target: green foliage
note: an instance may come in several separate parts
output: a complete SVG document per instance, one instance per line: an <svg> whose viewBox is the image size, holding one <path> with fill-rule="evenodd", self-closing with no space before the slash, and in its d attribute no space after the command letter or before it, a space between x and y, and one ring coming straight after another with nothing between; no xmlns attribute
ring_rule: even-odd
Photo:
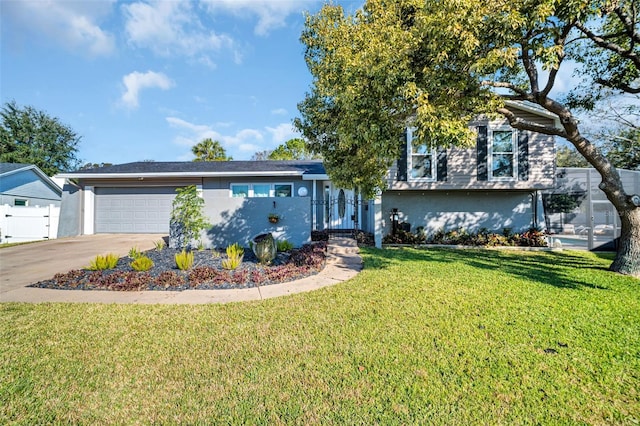
<svg viewBox="0 0 640 426"><path fill-rule="evenodd" d="M61 123L58 118L52 117L43 111L38 110L31 106L19 107L14 100L4 104L0 114L0 162L35 164L49 177L64 171L72 171L79 167L81 163L77 157L78 149L81 137L67 125Z"/></svg>
<svg viewBox="0 0 640 426"><path fill-rule="evenodd" d="M98 254L95 259L91 261L90 265L87 269L96 271L101 270L113 269L117 264L119 257L112 253L110 253L104 256Z"/></svg>
<svg viewBox="0 0 640 426"><path fill-rule="evenodd" d="M194 259L194 254L190 251L183 250L179 253L175 254L175 258L176 266L181 270L185 270L189 269L193 265Z"/></svg>
<svg viewBox="0 0 640 426"><path fill-rule="evenodd" d="M135 259L130 265L133 269L140 272L141 271L147 271L153 267L154 266L154 262L148 257L147 256L139 255L139 256L135 258Z"/></svg>
<svg viewBox="0 0 640 426"><path fill-rule="evenodd" d="M171 214L171 220L181 224L184 237L184 244L188 244L199 236L200 232L211 226L211 225L204 215L203 211L204 203L203 198L199 196L195 185L191 185L186 187L176 189L177 194L173 202L173 208Z"/></svg>
<svg viewBox="0 0 640 426"><path fill-rule="evenodd" d="M165 247L165 243L162 239L155 242L154 243L154 244L156 251L162 251Z"/></svg>
<svg viewBox="0 0 640 426"><path fill-rule="evenodd" d="M321 158L319 156L310 152L305 141L299 138L295 138L289 140L272 151L268 155L268 160L308 160Z"/></svg>
<svg viewBox="0 0 640 426"><path fill-rule="evenodd" d="M226 249L227 258L222 260L221 264L224 269L230 270L234 270L239 267L242 263L244 254L244 249L237 243L228 246Z"/></svg>
<svg viewBox="0 0 640 426"><path fill-rule="evenodd" d="M192 147L192 153L197 157L192 161L196 162L205 161L230 161L234 158L226 155L226 151L219 141L214 141L209 138L207 138Z"/></svg>
<svg viewBox="0 0 640 426"><path fill-rule="evenodd" d="M220 252L215 249L213 249L212 248L211 253L212 258L217 259L221 257L221 256Z"/></svg>
<svg viewBox="0 0 640 426"><path fill-rule="evenodd" d="M277 240L277 251L280 252L286 252L291 251L294 247L292 243L285 239L283 240Z"/></svg>
<svg viewBox="0 0 640 426"><path fill-rule="evenodd" d="M575 148L564 145L557 147L556 153L556 167L590 167L590 165L582 155L575 150Z"/></svg>
<svg viewBox="0 0 640 426"><path fill-rule="evenodd" d="M127 255L133 259L137 259L142 256L142 254L137 247L133 246L129 251Z"/></svg>
<svg viewBox="0 0 640 426"><path fill-rule="evenodd" d="M430 235L426 235L423 230L419 230L416 234L402 230L397 230L395 235L389 234L383 238L383 244L406 244L410 245L429 244L459 245L466 246L486 246L490 247L503 246L546 247L547 243L544 233L534 228L528 230L522 233L513 233L511 228L504 228L502 234L492 233L485 229L480 230L476 233L470 233L464 229L458 229L447 231L440 230Z"/></svg>

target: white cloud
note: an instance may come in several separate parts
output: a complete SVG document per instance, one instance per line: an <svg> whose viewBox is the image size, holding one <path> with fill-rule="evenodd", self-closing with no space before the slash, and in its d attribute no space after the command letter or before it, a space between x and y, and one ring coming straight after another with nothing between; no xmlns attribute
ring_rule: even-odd
<svg viewBox="0 0 640 426"><path fill-rule="evenodd" d="M272 135L272 140L275 146L279 145L293 138L299 138L300 136L299 132L293 127L291 123L282 123L274 128L270 127L266 128L268 132Z"/></svg>
<svg viewBox="0 0 640 426"><path fill-rule="evenodd" d="M255 152L270 148L264 146L264 132L257 129L242 129L233 133L222 133L217 130L211 125L205 125L192 123L177 117L165 117L169 126L179 131L178 135L174 137L174 143L183 146L191 147L198 143L204 139L208 138L219 141L229 155L236 159L248 158ZM216 125L224 128L224 122Z"/></svg>
<svg viewBox="0 0 640 426"><path fill-rule="evenodd" d="M283 108L278 108L273 110L270 112L274 115L285 115L287 114L287 110Z"/></svg>
<svg viewBox="0 0 640 426"><path fill-rule="evenodd" d="M11 28L3 34L9 34L13 38L28 38L29 34L42 37L46 39L62 45L70 51L83 51L95 56L111 54L115 49L114 36L100 27L98 22L112 13L114 1L92 2L75 2L60 0L50 0L45 2L35 1L2 1L2 24Z"/></svg>
<svg viewBox="0 0 640 426"><path fill-rule="evenodd" d="M293 13L301 12L308 7L310 2L305 3L298 0L203 0L203 3L207 4L210 11L224 10L240 16L245 16L251 14L258 16L258 21L253 31L259 35L266 35L272 30L286 25L286 18Z"/></svg>
<svg viewBox="0 0 640 426"><path fill-rule="evenodd" d="M215 32L204 27L197 13L193 10L192 3L187 1L169 1L147 2L141 1L121 6L125 16L125 29L129 44L141 48L148 48L160 56L182 55L195 58L199 62L204 64L210 68L216 68L207 52L219 51L224 48L233 48L234 42L229 36L216 34Z"/></svg>
<svg viewBox="0 0 640 426"><path fill-rule="evenodd" d="M146 73L141 73L136 71L124 76L123 81L126 90L125 91L121 98L122 103L127 107L133 109L137 108L139 105L139 96L141 90L151 88L158 88L166 91L174 86L174 82L164 74L151 71L147 71Z"/></svg>

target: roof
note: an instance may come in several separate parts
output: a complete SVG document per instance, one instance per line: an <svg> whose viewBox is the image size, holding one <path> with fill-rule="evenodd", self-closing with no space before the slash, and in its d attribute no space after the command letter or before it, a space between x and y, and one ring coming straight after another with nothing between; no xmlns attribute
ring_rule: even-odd
<svg viewBox="0 0 640 426"><path fill-rule="evenodd" d="M61 174L57 176L68 178L116 178L139 177L203 177L226 176L301 176L305 175L322 176L326 175L322 161L315 160L313 161L223 161L201 162L136 162L102 167Z"/></svg>
<svg viewBox="0 0 640 426"><path fill-rule="evenodd" d="M30 170L40 177L43 182L50 187L57 193L61 195L62 191L61 187L54 181L49 177L39 168L36 165L23 163L0 163L0 177L10 175L16 173Z"/></svg>

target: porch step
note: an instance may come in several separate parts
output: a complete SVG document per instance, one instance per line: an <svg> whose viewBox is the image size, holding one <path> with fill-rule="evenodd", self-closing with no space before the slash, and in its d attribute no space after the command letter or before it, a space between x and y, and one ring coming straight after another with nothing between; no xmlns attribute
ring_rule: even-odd
<svg viewBox="0 0 640 426"><path fill-rule="evenodd" d="M356 241L352 238L340 237L329 239L329 243L327 247L327 263L344 263L361 262L359 255L359 248Z"/></svg>

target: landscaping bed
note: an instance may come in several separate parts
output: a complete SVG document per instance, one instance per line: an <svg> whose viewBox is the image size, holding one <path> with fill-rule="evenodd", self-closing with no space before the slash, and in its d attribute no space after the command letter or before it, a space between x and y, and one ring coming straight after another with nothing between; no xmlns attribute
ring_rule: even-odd
<svg viewBox="0 0 640 426"><path fill-rule="evenodd" d="M149 290L180 291L191 289L227 289L255 287L291 281L316 274L323 269L326 262L326 242L316 242L285 253L279 253L270 265L262 265L250 250L245 250L243 260L239 267L233 270L224 269L222 265L225 255L213 250L193 250L194 258L193 266L186 270L179 270L176 264L175 255L181 251L173 249L151 250L141 253L153 261L153 266L146 272L137 271L132 268L133 257L127 256L120 258L114 268L103 270L82 269L56 274L53 278L30 285L32 287L55 289L86 290L138 291Z"/></svg>

